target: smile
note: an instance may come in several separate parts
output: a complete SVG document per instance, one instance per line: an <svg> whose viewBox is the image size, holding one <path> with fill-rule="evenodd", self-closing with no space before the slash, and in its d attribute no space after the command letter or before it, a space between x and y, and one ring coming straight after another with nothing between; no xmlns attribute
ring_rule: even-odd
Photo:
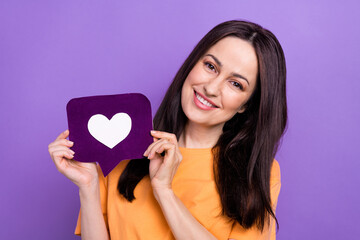
<svg viewBox="0 0 360 240"><path fill-rule="evenodd" d="M217 106L207 100L201 95L195 91L194 92L194 97L195 95L194 100L196 105L200 108L204 110L208 110L216 108L218 108Z"/></svg>

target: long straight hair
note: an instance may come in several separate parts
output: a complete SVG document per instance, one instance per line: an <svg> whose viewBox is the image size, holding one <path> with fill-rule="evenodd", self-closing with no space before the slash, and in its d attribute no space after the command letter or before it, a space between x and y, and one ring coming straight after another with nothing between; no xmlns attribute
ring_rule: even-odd
<svg viewBox="0 0 360 240"><path fill-rule="evenodd" d="M286 81L286 69L284 53L276 37L269 31L254 23L243 21L234 20L219 24L206 34L195 47L178 71L165 96L154 118L154 129L174 133L179 138L183 131L188 120L181 107L181 89L186 78L193 67L209 49L220 40L229 36L237 37L251 43L255 50L258 62L258 70L256 87L253 93L245 105L245 112L237 114L224 124L222 133L213 149L215 181L222 205L222 213L237 222L246 229L255 225L262 231L266 222L272 217L277 221L271 205L270 190L270 175L272 163L282 135L285 131L287 120ZM145 158L130 161L119 179L118 186L119 192L130 202L135 199L134 190L139 181L149 173L149 161Z"/></svg>

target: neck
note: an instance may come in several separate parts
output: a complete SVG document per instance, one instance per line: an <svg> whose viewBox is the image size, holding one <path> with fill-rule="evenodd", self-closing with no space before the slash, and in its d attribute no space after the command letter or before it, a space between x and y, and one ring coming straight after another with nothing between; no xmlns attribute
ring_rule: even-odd
<svg viewBox="0 0 360 240"><path fill-rule="evenodd" d="M222 132L222 129L223 125L221 125L210 127L201 125L187 121L189 122L186 125L184 130L179 139L179 145L180 147L191 148L210 148L214 147L218 140Z"/></svg>

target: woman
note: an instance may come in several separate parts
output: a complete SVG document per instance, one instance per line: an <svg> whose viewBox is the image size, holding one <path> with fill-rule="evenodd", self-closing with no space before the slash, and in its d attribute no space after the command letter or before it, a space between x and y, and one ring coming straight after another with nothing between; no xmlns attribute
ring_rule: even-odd
<svg viewBox="0 0 360 240"><path fill-rule="evenodd" d="M154 141L143 154L147 158L121 162L105 179L94 163L82 163L71 160L75 153L69 149L73 143L67 140L68 130L61 134L49 147L49 152L58 170L66 176L78 186L81 204L81 213L76 230L85 239L130 239L275 239L275 209L280 188L280 172L278 164L274 158L279 141L285 129L287 120L286 93L286 72L284 55L280 44L272 33L256 24L243 21L227 21L213 28L196 46L177 73L162 102L154 118L154 127L157 131L151 131Z"/></svg>

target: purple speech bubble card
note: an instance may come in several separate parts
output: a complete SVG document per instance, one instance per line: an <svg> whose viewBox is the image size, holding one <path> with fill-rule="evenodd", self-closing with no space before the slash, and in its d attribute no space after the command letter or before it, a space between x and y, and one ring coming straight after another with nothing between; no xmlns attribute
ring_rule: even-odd
<svg viewBox="0 0 360 240"><path fill-rule="evenodd" d="M67 105L68 128L70 132L69 139L75 143L71 149L76 153L74 159L81 162L98 162L105 176L109 174L113 168L117 166L120 161L127 159L131 159L142 158L144 152L153 141L149 131L152 129L152 119L150 102L144 95L137 93L100 96L94 96L71 99Z"/></svg>

